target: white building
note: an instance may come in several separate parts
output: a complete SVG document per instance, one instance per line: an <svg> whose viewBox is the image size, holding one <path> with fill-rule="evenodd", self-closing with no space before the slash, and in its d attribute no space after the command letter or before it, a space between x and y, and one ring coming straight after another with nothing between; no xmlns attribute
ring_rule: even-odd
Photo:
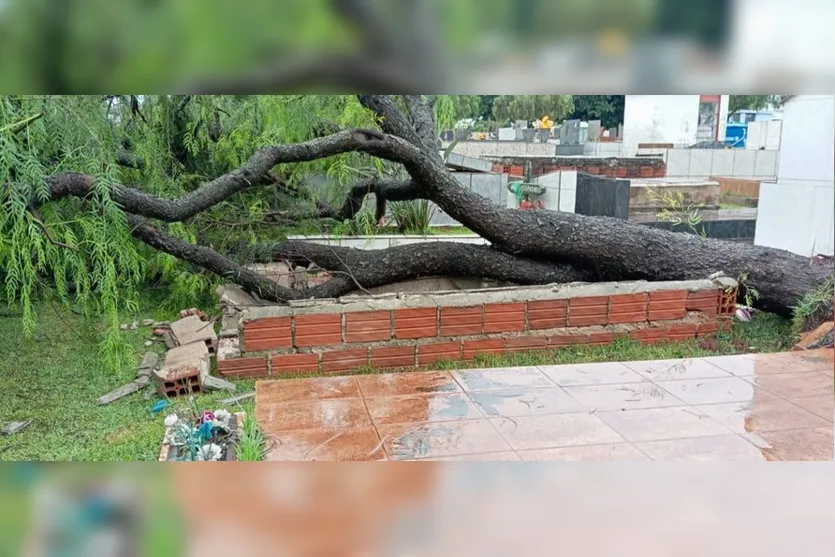
<svg viewBox="0 0 835 557"><path fill-rule="evenodd" d="M623 132L623 156L634 156L637 152L638 143L672 143L676 147L685 147L703 141L724 141L729 101L729 95L626 95L625 102Z"/></svg>
<svg viewBox="0 0 835 557"><path fill-rule="evenodd" d="M795 95L784 104L777 178L776 183L761 184L755 244L785 249L801 255L833 255L835 240L835 95Z"/></svg>

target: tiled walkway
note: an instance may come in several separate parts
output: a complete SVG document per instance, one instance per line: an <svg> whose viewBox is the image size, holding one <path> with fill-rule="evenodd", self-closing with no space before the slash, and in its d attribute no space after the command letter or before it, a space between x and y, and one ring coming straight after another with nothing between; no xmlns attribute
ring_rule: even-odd
<svg viewBox="0 0 835 557"><path fill-rule="evenodd" d="M272 440L269 460L712 460L717 461L833 460L834 368L835 350L719 357L704 359L549 366L262 381L256 385L256 414L263 431Z"/></svg>

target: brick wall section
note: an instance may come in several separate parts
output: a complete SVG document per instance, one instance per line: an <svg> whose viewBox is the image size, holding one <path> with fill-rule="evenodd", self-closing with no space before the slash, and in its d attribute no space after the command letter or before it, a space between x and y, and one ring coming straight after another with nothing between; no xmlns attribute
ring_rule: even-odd
<svg viewBox="0 0 835 557"><path fill-rule="evenodd" d="M581 158L571 157L536 157L532 158L518 157L506 157L500 158L486 157L493 161L493 172L499 172L508 174L512 177L524 177L525 163L530 162L533 176L539 176L553 172L572 170L585 173L610 177L625 178L649 178L666 176L666 165L663 160L652 158L619 158L585 157Z"/></svg>
<svg viewBox="0 0 835 557"><path fill-rule="evenodd" d="M623 336L645 343L682 340L711 335L730 326L735 309L736 288L712 287L696 290L664 289L633 293L493 303L465 306L424 307L267 317L243 322L239 338L221 340L233 344L218 351L218 369L221 375L235 377L257 377L280 376L314 372L344 374L363 367L405 369L434 364L441 360L470 360L481 354L557 349L565 346L607 344Z"/></svg>

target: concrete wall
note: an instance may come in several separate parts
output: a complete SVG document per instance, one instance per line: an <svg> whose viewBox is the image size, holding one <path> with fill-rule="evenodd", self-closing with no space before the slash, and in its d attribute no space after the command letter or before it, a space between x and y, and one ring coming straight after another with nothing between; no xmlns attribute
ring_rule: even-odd
<svg viewBox="0 0 835 557"><path fill-rule="evenodd" d="M623 156L634 156L637 152L637 144L642 143L669 143L690 145L696 142L700 99L700 95L626 95L623 131Z"/></svg>
<svg viewBox="0 0 835 557"><path fill-rule="evenodd" d="M517 141L502 141L483 140L479 141L459 141L451 152L470 157L479 158L483 156L512 157L539 156L556 156L556 144L548 143L532 143ZM443 142L442 149L448 147L451 143Z"/></svg>
<svg viewBox="0 0 835 557"><path fill-rule="evenodd" d="M706 178L712 176L755 178L776 180L777 174L779 152L771 150L711 149L665 149L662 154L667 166L666 177Z"/></svg>
<svg viewBox="0 0 835 557"><path fill-rule="evenodd" d="M822 182L831 185L835 179L835 107L835 95L798 95L788 101L784 108L779 166L780 170L778 178L781 183L796 182Z"/></svg>
<svg viewBox="0 0 835 557"><path fill-rule="evenodd" d="M583 155L595 157L621 157L623 152L623 144L619 142L587 142L583 147Z"/></svg>
<svg viewBox="0 0 835 557"><path fill-rule="evenodd" d="M834 255L833 238L835 234L835 217L833 213L835 198L833 186L817 182L801 183L793 181L789 183L761 183L755 244L787 250L800 255L809 256L818 254L827 255Z"/></svg>
<svg viewBox="0 0 835 557"><path fill-rule="evenodd" d="M771 120L767 121L757 121L748 123L745 145L745 149L756 150L763 148L767 150L772 150L779 151L781 143L782 120Z"/></svg>
<svg viewBox="0 0 835 557"><path fill-rule="evenodd" d="M835 216L832 211L835 204L835 106L835 95L799 95L788 101L784 108L778 176L776 184L762 184L760 188L759 210L755 244L788 250L801 255L833 255L835 251Z"/></svg>

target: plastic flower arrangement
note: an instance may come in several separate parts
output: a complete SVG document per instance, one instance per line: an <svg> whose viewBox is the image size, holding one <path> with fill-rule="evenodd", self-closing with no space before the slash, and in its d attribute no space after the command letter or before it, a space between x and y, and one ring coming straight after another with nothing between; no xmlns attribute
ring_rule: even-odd
<svg viewBox="0 0 835 557"><path fill-rule="evenodd" d="M173 413L166 416L163 422L170 431L169 441L171 445L177 447L177 460L184 461L220 461L223 456L222 442L230 437L230 431L231 413L223 408L214 412L204 411L195 419L186 418Z"/></svg>

